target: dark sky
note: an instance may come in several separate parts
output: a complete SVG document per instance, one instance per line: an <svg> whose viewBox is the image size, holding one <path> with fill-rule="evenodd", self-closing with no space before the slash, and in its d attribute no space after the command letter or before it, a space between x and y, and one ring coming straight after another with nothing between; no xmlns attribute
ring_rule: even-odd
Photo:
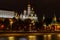
<svg viewBox="0 0 60 40"><path fill-rule="evenodd" d="M25 7L26 7L29 1L30 1L32 6L39 17L42 17L43 13L46 17L52 17L54 15L54 11L57 17L60 17L60 0L4 0L0 0L0 9L7 10L16 11L21 12L24 8Z"/></svg>

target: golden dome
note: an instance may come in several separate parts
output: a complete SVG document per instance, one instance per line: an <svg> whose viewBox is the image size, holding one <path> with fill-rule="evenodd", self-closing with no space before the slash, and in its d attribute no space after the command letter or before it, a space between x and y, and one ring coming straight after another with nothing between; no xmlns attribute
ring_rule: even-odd
<svg viewBox="0 0 60 40"><path fill-rule="evenodd" d="M28 4L28 7L30 7L30 4Z"/></svg>

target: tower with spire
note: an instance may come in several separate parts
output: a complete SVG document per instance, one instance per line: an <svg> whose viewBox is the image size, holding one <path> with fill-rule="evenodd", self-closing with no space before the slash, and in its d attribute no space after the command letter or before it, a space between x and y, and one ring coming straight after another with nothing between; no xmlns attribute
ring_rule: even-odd
<svg viewBox="0 0 60 40"><path fill-rule="evenodd" d="M52 24L56 24L57 23L57 19L55 13L52 19Z"/></svg>
<svg viewBox="0 0 60 40"><path fill-rule="evenodd" d="M57 21L57 19L55 14L54 13L53 22L56 23Z"/></svg>
<svg viewBox="0 0 60 40"><path fill-rule="evenodd" d="M45 15L43 15L42 22L45 20Z"/></svg>

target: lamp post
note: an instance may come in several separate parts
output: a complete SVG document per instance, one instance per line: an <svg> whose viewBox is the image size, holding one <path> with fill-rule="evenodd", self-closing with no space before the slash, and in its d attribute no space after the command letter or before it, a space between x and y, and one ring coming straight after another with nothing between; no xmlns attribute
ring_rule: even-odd
<svg viewBox="0 0 60 40"><path fill-rule="evenodd" d="M11 19L9 19L11 28L12 31L12 28L13 20Z"/></svg>

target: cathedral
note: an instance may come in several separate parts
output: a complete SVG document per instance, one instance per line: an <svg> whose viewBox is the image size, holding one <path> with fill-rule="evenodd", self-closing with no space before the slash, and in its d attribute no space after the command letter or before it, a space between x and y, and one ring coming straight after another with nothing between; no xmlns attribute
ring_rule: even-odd
<svg viewBox="0 0 60 40"><path fill-rule="evenodd" d="M20 19L25 20L26 19L30 19L36 21L38 21L38 17L37 16L34 12L34 9L30 7L32 6L29 4L27 6L27 10L24 10L22 15L21 13L20 15Z"/></svg>

